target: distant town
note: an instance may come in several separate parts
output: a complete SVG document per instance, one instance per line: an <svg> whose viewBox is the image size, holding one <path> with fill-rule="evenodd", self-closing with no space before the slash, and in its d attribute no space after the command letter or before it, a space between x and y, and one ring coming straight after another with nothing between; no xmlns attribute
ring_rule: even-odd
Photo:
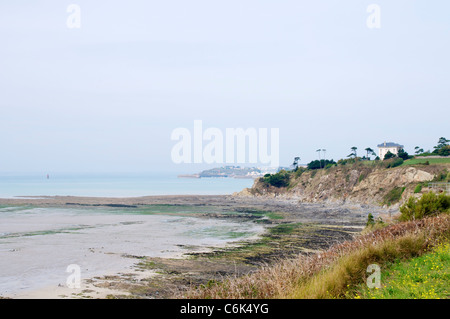
<svg viewBox="0 0 450 319"><path fill-rule="evenodd" d="M230 166L226 166L222 167L214 168L205 170L197 174L190 174L178 175L179 178L241 178L256 178L264 176L266 174L273 174L283 169L288 169L283 167L252 167Z"/></svg>

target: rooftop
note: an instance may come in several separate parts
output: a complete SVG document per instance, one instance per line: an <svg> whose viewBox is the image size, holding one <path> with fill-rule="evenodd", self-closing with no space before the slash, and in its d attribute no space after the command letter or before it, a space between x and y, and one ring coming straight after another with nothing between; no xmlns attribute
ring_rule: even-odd
<svg viewBox="0 0 450 319"><path fill-rule="evenodd" d="M385 142L376 146L380 148L385 147L397 147L402 148L405 146L396 143L390 142Z"/></svg>

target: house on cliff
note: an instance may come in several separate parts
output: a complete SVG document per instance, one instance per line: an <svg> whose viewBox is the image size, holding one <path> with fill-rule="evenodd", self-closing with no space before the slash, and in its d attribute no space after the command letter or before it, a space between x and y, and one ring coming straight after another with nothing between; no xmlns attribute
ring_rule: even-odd
<svg viewBox="0 0 450 319"><path fill-rule="evenodd" d="M391 152L392 154L397 155L399 150L404 148L404 146L396 143L390 142L385 142L376 146L378 147L379 158L383 160L387 152Z"/></svg>

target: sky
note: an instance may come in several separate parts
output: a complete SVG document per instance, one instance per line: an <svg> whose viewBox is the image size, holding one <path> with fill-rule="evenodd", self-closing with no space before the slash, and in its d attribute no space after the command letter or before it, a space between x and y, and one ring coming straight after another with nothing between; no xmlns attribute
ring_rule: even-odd
<svg viewBox="0 0 450 319"><path fill-rule="evenodd" d="M450 99L450 2L417 0L348 0L344 1L258 0L185 0L153 1L24 0L0 2L0 173L97 172L195 172L222 164L175 164L170 155L175 143L170 134L178 127L193 131L194 121L201 120L204 128L212 127L224 131L228 128L279 128L279 165L289 166L297 155L303 164L318 158L317 149L326 149L326 157L336 160L347 157L354 145L362 156L366 147L376 149L376 145L388 140L404 145L407 152L413 153L415 146L431 150L441 136L449 138ZM379 7L379 28L369 28L366 21L374 13L366 11L371 3ZM78 5L80 28L70 28L74 11L67 11L71 4Z"/></svg>

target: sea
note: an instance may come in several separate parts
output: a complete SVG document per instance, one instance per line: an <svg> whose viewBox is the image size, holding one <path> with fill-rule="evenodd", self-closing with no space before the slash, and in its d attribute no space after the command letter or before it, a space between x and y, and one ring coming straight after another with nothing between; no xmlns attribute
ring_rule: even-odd
<svg viewBox="0 0 450 319"><path fill-rule="evenodd" d="M197 207L178 205L152 205L136 208L90 207L41 207L30 205L0 205L0 297L23 298L59 298L64 295L75 298L88 287L87 281L94 277L135 271L138 260L128 256L136 256L178 258L191 251L206 251L215 247L224 247L240 241L256 238L264 232L264 226L250 221L202 217L204 212L215 214L215 207ZM99 197L129 197L154 195L211 194L231 194L253 184L252 179L215 178L179 178L175 175L154 174L92 175L57 174L48 176L38 175L14 175L0 176L0 197L4 198L65 195ZM69 287L70 269L75 265L79 270L81 285L73 289Z"/></svg>
<svg viewBox="0 0 450 319"><path fill-rule="evenodd" d="M252 186L254 180L243 178L180 178L177 174L163 173L151 173L141 174L131 173L129 174L50 174L17 174L0 175L0 198L13 198L17 196L68 196L107 197L134 197L156 195L224 195L233 193Z"/></svg>

